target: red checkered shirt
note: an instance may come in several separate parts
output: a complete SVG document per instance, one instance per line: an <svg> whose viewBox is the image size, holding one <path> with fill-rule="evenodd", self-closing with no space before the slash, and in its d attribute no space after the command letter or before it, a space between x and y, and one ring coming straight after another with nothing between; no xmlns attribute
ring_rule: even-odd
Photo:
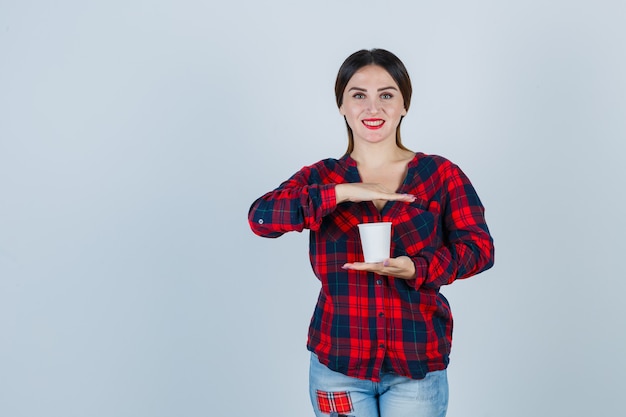
<svg viewBox="0 0 626 417"><path fill-rule="evenodd" d="M463 172L454 164L442 157L417 153L408 166L408 173L398 192L418 196L413 203L388 201L380 212L371 201L336 203L335 184L361 182L356 163L348 154L340 159L327 159L302 169L274 190L257 199L249 210L249 224L256 235L274 238L291 231L310 230L310 260L314 273L321 282L319 298L310 323L307 347L330 369L357 378L379 381L382 369L415 379L422 379L428 372L445 369L448 365L452 339L452 317L448 301L439 291L441 286L474 275L491 267L494 259L494 245L484 218L484 209L474 188ZM341 269L346 262L363 262L357 224L378 221L392 221L391 257L409 256L415 264L416 278L409 280L380 275L370 272Z"/></svg>

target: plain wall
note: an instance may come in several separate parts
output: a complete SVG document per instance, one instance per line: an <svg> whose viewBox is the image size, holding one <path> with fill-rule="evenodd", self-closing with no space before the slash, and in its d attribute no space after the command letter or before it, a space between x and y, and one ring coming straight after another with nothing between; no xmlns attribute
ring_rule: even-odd
<svg viewBox="0 0 626 417"><path fill-rule="evenodd" d="M496 244L496 265L491 271L444 288L455 315L455 335L449 375L451 391L449 417L620 415L622 376L626 371L624 243L624 156L626 133L626 3L619 1L347 1L77 1L0 1L0 415L10 417L310 416L306 332L319 287L309 267L307 233L287 235L273 241L254 236L247 226L248 205L302 167L327 157L340 157L346 148L345 127L334 103L333 80L342 61L357 49L379 47L393 51L406 63L414 84L414 98L403 128L404 143L413 150L443 155L461 166L479 191Z"/></svg>

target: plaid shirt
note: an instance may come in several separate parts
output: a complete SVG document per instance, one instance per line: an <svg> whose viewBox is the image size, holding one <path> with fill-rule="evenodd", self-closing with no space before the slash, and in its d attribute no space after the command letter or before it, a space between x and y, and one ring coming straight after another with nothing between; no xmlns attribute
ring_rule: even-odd
<svg viewBox="0 0 626 417"><path fill-rule="evenodd" d="M313 270L322 285L309 330L307 347L330 369L357 378L379 381L381 371L389 371L415 379L422 379L428 372L445 369L448 365L452 339L452 317L449 304L438 288L457 279L469 277L493 266L494 252L493 242L484 219L484 209L470 181L458 167L442 157L418 153L408 165L408 173L398 192L418 196L413 203L388 201L379 213L372 201L356 203L350 202L336 204L335 184L361 182L355 161L348 154L340 159L327 159L302 169L274 190L257 199L249 210L249 223L254 233L266 237L277 237L286 232L310 229L310 259ZM415 264L416 278L408 280L361 271L341 269L345 263L363 261L357 224L377 221L392 221L391 257L408 255Z"/></svg>

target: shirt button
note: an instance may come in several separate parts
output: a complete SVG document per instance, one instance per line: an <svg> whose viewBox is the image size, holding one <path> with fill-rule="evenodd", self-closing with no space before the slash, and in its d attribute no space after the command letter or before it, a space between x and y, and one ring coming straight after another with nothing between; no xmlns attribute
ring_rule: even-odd
<svg viewBox="0 0 626 417"><path fill-rule="evenodd" d="M384 318L384 313L383 312L379 312L378 316L382 318L383 316Z"/></svg>
<svg viewBox="0 0 626 417"><path fill-rule="evenodd" d="M386 348L385 347L385 346L382 342L380 345L379 343L379 348L382 349Z"/></svg>
<svg viewBox="0 0 626 417"><path fill-rule="evenodd" d="M258 224L263 224L264 222L264 220L263 219L259 219L258 222Z"/></svg>
<svg viewBox="0 0 626 417"><path fill-rule="evenodd" d="M382 283L382 280L378 279L380 280L376 280L376 284L379 285L383 284Z"/></svg>

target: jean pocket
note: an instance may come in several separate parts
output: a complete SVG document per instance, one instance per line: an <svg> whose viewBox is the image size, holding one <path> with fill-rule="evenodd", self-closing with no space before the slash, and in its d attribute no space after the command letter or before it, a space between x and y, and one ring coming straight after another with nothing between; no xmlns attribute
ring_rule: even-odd
<svg viewBox="0 0 626 417"><path fill-rule="evenodd" d="M353 408L351 397L348 391L329 392L320 390L316 390L316 394L318 409L323 413L329 413L336 416L340 413L342 414L352 412Z"/></svg>

